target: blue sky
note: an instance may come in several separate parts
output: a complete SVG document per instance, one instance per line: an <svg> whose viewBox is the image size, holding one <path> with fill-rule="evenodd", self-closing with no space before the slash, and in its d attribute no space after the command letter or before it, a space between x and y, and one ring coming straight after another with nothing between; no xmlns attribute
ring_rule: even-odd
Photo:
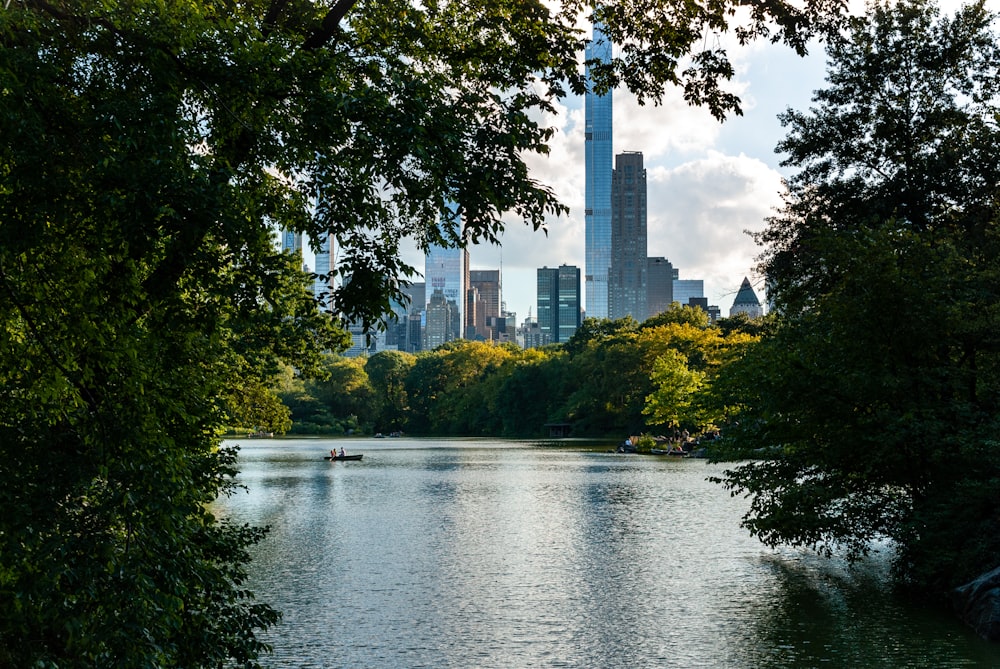
<svg viewBox="0 0 1000 669"><path fill-rule="evenodd" d="M774 149L785 133L776 116L786 109L807 110L814 91L825 87L826 55L821 44L813 44L807 57L801 58L785 47L762 42L740 47L721 37L738 72L728 88L742 97L744 115L719 123L704 110L686 106L678 90L668 90L661 105L640 107L631 95L616 90L614 105L614 152L642 151L648 175L648 256L666 256L686 279L704 279L706 297L727 315L744 276L749 278L763 301L763 280L753 272L760 250L744 231L763 229L765 219L781 204L782 177L791 173ZM568 99L558 115L545 120L558 129L548 158L533 157L528 161L535 177L551 185L570 210L570 215L548 221L548 236L532 232L516 221L507 226L502 249L481 246L470 250L472 269L498 268L502 256L504 301L522 323L530 308L534 314L536 267L564 264L584 266L583 183L584 179L582 99ZM952 14L962 3L957 0L945 0L938 3L942 14ZM849 0L853 12L865 12L864 2ZM1000 11L1000 0L987 0L988 9Z"/></svg>
<svg viewBox="0 0 1000 669"><path fill-rule="evenodd" d="M643 151L648 176L648 256L666 256L686 279L703 279L707 299L727 315L744 276L749 278L763 301L763 280L753 272L759 249L745 231L763 229L765 219L781 204L782 178L790 173L773 149L785 134L776 116L786 109L808 110L813 92L825 86L826 56L821 44L813 44L807 57L801 58L784 46L761 43L738 47L722 39L738 72L727 88L742 98L744 114L719 123L704 110L686 105L679 90L668 90L659 106L640 106L628 92L614 92L614 152ZM533 232L518 221L509 221L500 246L480 246L469 249L472 269L503 269L503 298L509 311L516 312L518 325L535 310L537 267L569 264L584 268L584 151L582 98L565 99L555 114L540 120L556 128L549 157L527 156L534 177L551 186L571 213L547 221L548 234ZM424 256L414 249L403 255L406 261L422 272ZM951 12L962 3L955 0L938 3L943 12ZM1000 0L988 0L987 6L997 12ZM862 3L851 1L853 11L864 11Z"/></svg>
<svg viewBox="0 0 1000 669"><path fill-rule="evenodd" d="M639 106L629 93L615 92L614 152L642 151L647 172L648 200L648 255L667 257L680 271L681 279L704 279L706 296L726 314L745 275L756 285L763 283L752 272L758 250L745 231L762 229L764 219L780 202L783 170L773 148L784 134L776 115L787 108L807 108L812 92L823 85L826 58L819 46L805 59L785 48L762 44L732 52L739 73L729 87L743 99L744 115L719 124L707 111L685 105L678 90L669 90L660 106ZM533 233L517 221L508 225L501 249L486 246L470 249L473 269L498 268L503 263L503 296L509 310L516 312L519 324L527 316L529 306L534 314L536 268L569 263L584 268L583 186L584 182L583 100L576 98L566 100L558 115L545 120L558 129L549 157L530 157L533 175L552 186L571 211L569 215L548 220L548 235Z"/></svg>

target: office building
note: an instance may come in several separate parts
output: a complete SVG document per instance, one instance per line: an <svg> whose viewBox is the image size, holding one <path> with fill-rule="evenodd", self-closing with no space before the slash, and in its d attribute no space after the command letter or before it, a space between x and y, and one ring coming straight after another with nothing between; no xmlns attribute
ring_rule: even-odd
<svg viewBox="0 0 1000 669"><path fill-rule="evenodd" d="M614 170L612 174L612 201L611 264L608 279L608 315L612 320L630 316L640 322L646 320L647 302L647 202L646 174L642 152L626 152L616 156Z"/></svg>
<svg viewBox="0 0 1000 669"><path fill-rule="evenodd" d="M543 334L536 319L529 318L523 324L518 333L517 340L518 344L523 348L537 348L545 345L551 343L550 335Z"/></svg>
<svg viewBox="0 0 1000 669"><path fill-rule="evenodd" d="M321 309L332 310L334 307L333 303L334 277L331 272L333 268L332 259L332 243L330 235L325 235L315 253L315 260L313 293L319 301Z"/></svg>
<svg viewBox="0 0 1000 669"><path fill-rule="evenodd" d="M469 275L470 294L475 290L476 296L476 308L475 319L472 325L474 334L466 337L488 341L500 340L494 330L497 320L501 315L501 287L500 270L470 270Z"/></svg>
<svg viewBox="0 0 1000 669"><path fill-rule="evenodd" d="M387 322L386 339L386 348L412 352L421 349L422 342L420 337L419 320L424 311L425 305L425 284L421 282L401 282L400 291L403 295L401 300L392 300L391 305L391 313ZM410 340L410 318L412 314L417 314L417 336L414 349L413 344Z"/></svg>
<svg viewBox="0 0 1000 669"><path fill-rule="evenodd" d="M729 313L730 318L738 313L745 313L751 318L760 318L763 314L763 309L761 301L759 300L748 279L745 277L737 294Z"/></svg>
<svg viewBox="0 0 1000 669"><path fill-rule="evenodd" d="M423 350L431 350L449 341L457 339L461 324L460 312L455 302L446 298L441 289L435 289L432 293L427 306L423 334Z"/></svg>
<svg viewBox="0 0 1000 669"><path fill-rule="evenodd" d="M464 249L438 246L434 245L427 251L425 258L425 287L428 297L428 321L431 320L430 303L434 294L440 292L445 302L452 303L457 320L451 320L450 327L454 334L448 340L460 338L463 332L463 314L467 302L468 252ZM435 315L441 315L439 310ZM425 327L432 327L429 323Z"/></svg>
<svg viewBox="0 0 1000 669"><path fill-rule="evenodd" d="M673 281L677 274L670 261L663 257L648 257L647 262L646 284L647 288L647 300L646 317L649 318L668 310L673 300Z"/></svg>
<svg viewBox="0 0 1000 669"><path fill-rule="evenodd" d="M585 278L586 312L588 317L604 318L608 317L608 273L611 263L611 186L613 149L612 134L613 130L612 95L610 91L600 96L591 91L593 82L589 66L586 71L588 90L585 96ZM586 46L586 59L606 63L610 62L612 47L610 40L604 33L601 24L594 24L591 42Z"/></svg>
<svg viewBox="0 0 1000 669"><path fill-rule="evenodd" d="M704 281L687 279L683 280L679 279L675 279L672 286L673 296L673 301L678 303L682 306L689 305L692 298L704 298Z"/></svg>
<svg viewBox="0 0 1000 669"><path fill-rule="evenodd" d="M286 229L281 230L281 250L284 252L298 252L301 257L302 251L302 237L301 233Z"/></svg>
<svg viewBox="0 0 1000 669"><path fill-rule="evenodd" d="M581 288L579 267L563 265L557 268L542 267L537 270L537 321L541 339L557 344L567 341L579 327L581 322L580 296Z"/></svg>

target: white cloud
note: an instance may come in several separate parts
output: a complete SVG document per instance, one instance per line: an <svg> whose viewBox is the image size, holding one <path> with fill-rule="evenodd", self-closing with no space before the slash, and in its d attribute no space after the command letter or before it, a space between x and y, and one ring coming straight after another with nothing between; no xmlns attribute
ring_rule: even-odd
<svg viewBox="0 0 1000 669"><path fill-rule="evenodd" d="M765 219L781 203L782 177L764 162L744 155L730 156L710 150L706 157L691 161L674 168L654 167L648 170L648 252L650 256L664 255L679 269L681 278L705 280L706 297L726 314L744 276L753 278L752 269L760 250L746 231L761 231Z"/></svg>
<svg viewBox="0 0 1000 669"><path fill-rule="evenodd" d="M780 201L781 181L773 148L780 137L773 105L758 105L753 99L756 88L744 78L733 83L732 89L748 101L746 116L719 124L705 109L687 106L679 90L668 91L660 106L640 106L631 94L615 92L614 151L642 151L648 172L648 254L668 257L684 278L703 279L710 304L719 304L725 315L744 276L749 276L759 251L744 229L760 230L764 219ZM534 178L549 185L570 209L570 215L548 220L547 235L532 232L519 222L510 222L503 238L503 250L482 247L471 250L473 268L499 267L502 255L505 301L522 320L536 301L535 280L537 267L570 264L584 268L584 149L582 100L572 98L543 120L559 130L551 142L551 155L527 157ZM742 130L734 133L728 124L739 122ZM762 106L771 118L765 118L756 110ZM749 66L739 65L739 71L751 71ZM748 144L754 151L741 151ZM764 134L755 128L766 127Z"/></svg>
<svg viewBox="0 0 1000 669"><path fill-rule="evenodd" d="M642 151L646 163L660 158L672 163L682 156L696 155L715 145L723 126L712 117L706 109L693 107L685 103L680 89L670 89L664 97L660 105L639 105L634 95L626 92L616 92L614 115L614 149L616 154L625 151Z"/></svg>
<svg viewBox="0 0 1000 669"><path fill-rule="evenodd" d="M810 44L810 56L800 59L789 48L760 41L740 48L723 37L721 43L732 57L738 76L726 88L742 97L744 114L720 124L705 110L686 106L678 89L666 92L661 105L639 106L632 95L616 91L614 152L642 151L648 172L648 254L668 257L684 278L705 280L706 296L726 314L744 276L749 276L762 299L760 278L751 273L760 250L744 230L762 230L765 219L780 202L781 176L793 170L781 167L774 149L785 133L775 116L788 108L808 110L813 92L825 86L826 57L821 43ZM521 321L534 306L536 268L564 264L584 265L584 151L582 99L570 97L542 120L558 130L551 142L551 155L527 157L533 177L553 188L563 203L571 208L570 214L547 222L548 235L532 232L520 222L510 222L503 237L503 250L485 247L470 250L474 268L498 268L502 257L505 300ZM957 0L944 0L941 11L951 13L956 8ZM989 0L988 7L996 9L1000 0ZM413 263L422 269L422 259Z"/></svg>

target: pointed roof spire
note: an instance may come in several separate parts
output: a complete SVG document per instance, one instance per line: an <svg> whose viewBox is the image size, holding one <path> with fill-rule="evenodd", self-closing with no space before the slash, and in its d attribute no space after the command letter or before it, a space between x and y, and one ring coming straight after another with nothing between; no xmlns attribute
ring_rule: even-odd
<svg viewBox="0 0 1000 669"><path fill-rule="evenodd" d="M747 277L744 277L743 281L734 301L734 307L739 306L761 306L761 303Z"/></svg>

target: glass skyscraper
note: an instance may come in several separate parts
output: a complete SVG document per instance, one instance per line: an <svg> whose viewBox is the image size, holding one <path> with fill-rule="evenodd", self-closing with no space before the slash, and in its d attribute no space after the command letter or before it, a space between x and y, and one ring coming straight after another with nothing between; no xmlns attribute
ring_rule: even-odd
<svg viewBox="0 0 1000 669"><path fill-rule="evenodd" d="M691 299L704 299L704 280L690 280L674 279L672 287L673 297L673 301L677 302L682 306L688 305Z"/></svg>
<svg viewBox="0 0 1000 669"><path fill-rule="evenodd" d="M435 292L440 292L445 304L452 303L455 313L454 321L449 325L449 340L462 337L462 320L466 299L465 291L466 261L467 252L463 249L431 245L425 256L425 270L426 296L429 304Z"/></svg>
<svg viewBox="0 0 1000 669"><path fill-rule="evenodd" d="M302 248L302 234L288 229L282 229L281 236L281 250L285 252L298 252L301 256Z"/></svg>
<svg viewBox="0 0 1000 669"><path fill-rule="evenodd" d="M322 309L331 310L333 306L332 293L334 286L334 277L330 274L333 268L332 259L331 237L328 233L324 238L315 254L315 265L314 272L316 276L313 287L313 294L318 297Z"/></svg>
<svg viewBox="0 0 1000 669"><path fill-rule="evenodd" d="M604 318L608 317L608 274L611 263L611 212L613 147L612 140L613 119L612 114L612 92L599 96L589 91L585 95L585 274L586 317ZM610 62L612 46L599 23L593 26L593 36L586 49L586 59L606 63ZM589 66L586 73L588 86L593 85Z"/></svg>
<svg viewBox="0 0 1000 669"><path fill-rule="evenodd" d="M537 269L537 322L541 335L541 343L555 343L566 342L581 325L580 306L580 271L578 267L563 265L557 268L549 268L545 267Z"/></svg>

